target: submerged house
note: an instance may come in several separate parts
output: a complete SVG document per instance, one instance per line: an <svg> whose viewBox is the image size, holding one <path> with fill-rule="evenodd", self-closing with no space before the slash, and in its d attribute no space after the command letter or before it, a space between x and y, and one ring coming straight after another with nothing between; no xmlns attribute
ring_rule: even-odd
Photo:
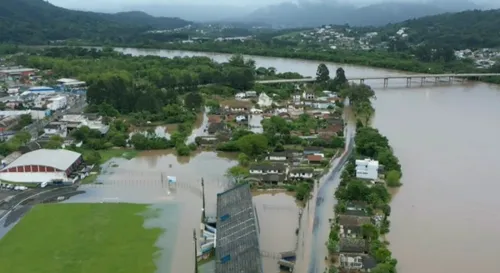
<svg viewBox="0 0 500 273"><path fill-rule="evenodd" d="M358 178L365 179L374 180L378 179L379 163L378 161L367 158L368 159L361 160L357 160L355 161L356 167L356 177Z"/></svg>

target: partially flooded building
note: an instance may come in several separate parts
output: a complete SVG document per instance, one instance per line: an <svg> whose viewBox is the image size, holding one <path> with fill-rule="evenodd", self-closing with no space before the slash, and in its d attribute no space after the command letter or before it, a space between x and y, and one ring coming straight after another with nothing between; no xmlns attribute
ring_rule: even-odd
<svg viewBox="0 0 500 273"><path fill-rule="evenodd" d="M260 230L256 211L253 204L250 188L248 184L243 184L217 195L217 225L216 248L216 260L215 273L263 273L263 268L261 258L259 243L259 232Z"/></svg>

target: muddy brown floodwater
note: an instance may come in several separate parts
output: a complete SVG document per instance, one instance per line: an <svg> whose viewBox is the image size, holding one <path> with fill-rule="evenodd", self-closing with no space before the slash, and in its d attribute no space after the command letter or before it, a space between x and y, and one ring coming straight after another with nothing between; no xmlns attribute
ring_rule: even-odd
<svg viewBox="0 0 500 273"><path fill-rule="evenodd" d="M500 133L500 86L479 83L459 84L439 84L427 83L422 87L415 83L412 88L406 88L406 78L402 81L389 80L389 88L384 88L382 81L368 80L364 82L376 90L377 99L375 103L376 113L374 124L390 141L403 167L403 186L394 197L392 204L391 231L388 236L390 247L398 261L398 269L403 273L438 272L500 272L500 264L496 256L500 238L496 232L500 223L500 200L497 193L500 189L498 181L499 170L496 166L500 152L500 145L496 144ZM252 56L257 66L274 67L280 72L297 72L305 76L314 76L319 62L279 58ZM159 50L128 49L116 49L131 55L154 55L166 57L185 56L207 56L219 62L228 61L230 54ZM362 77L396 75L405 75L409 73L343 64L325 63L331 72L343 66L347 77ZM328 218L329 212L323 218Z"/></svg>
<svg viewBox="0 0 500 273"><path fill-rule="evenodd" d="M276 256L281 252L290 251L295 251L297 242L296 230L299 225L299 208L295 201L295 198L293 194L282 192L255 192L253 200L257 211L260 227L260 247L263 254L262 260L265 272L279 272Z"/></svg>

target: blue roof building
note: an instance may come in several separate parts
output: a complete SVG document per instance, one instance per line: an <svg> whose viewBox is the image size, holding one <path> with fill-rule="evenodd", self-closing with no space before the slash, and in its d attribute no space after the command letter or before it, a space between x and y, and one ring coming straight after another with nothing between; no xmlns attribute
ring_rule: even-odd
<svg viewBox="0 0 500 273"><path fill-rule="evenodd" d="M35 86L37 87L33 87L29 88L29 91L35 93L55 93L56 91L55 89L51 87L41 86Z"/></svg>

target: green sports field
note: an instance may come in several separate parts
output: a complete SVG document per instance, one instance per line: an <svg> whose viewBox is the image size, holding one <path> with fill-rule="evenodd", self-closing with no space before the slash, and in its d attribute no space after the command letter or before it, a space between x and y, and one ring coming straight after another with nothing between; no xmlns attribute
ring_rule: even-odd
<svg viewBox="0 0 500 273"><path fill-rule="evenodd" d="M0 240L0 272L19 273L154 273L156 269L154 261L158 249L154 245L163 230L159 229L145 229L143 225L145 218L143 214L148 211L147 205L127 204L108 204L55 204L39 205L33 208L15 227Z"/></svg>

